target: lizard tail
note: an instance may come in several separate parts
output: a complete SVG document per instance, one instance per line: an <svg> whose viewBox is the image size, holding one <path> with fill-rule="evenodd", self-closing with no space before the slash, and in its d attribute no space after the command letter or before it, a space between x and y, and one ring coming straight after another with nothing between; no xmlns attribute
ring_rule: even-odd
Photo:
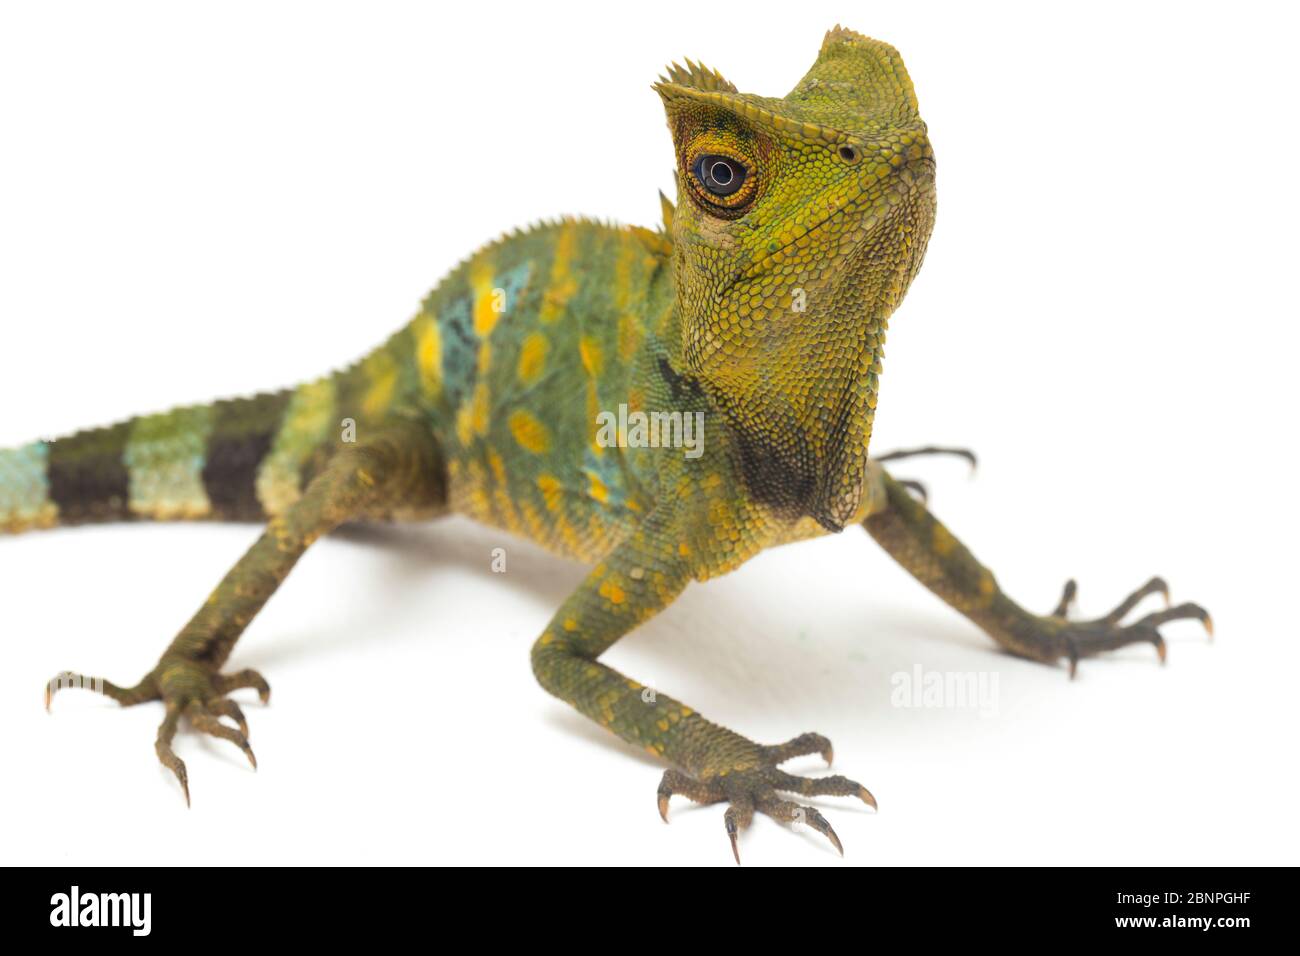
<svg viewBox="0 0 1300 956"><path fill-rule="evenodd" d="M299 497L303 476L331 446L335 407L333 382L327 379L289 390L183 408L0 451L0 534L81 524L144 520L197 520L258 521L281 511Z"/></svg>

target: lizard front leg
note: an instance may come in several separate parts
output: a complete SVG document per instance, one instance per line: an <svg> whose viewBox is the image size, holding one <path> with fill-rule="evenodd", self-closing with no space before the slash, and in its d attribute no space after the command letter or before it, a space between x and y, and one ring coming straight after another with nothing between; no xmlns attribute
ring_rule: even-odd
<svg viewBox="0 0 1300 956"><path fill-rule="evenodd" d="M350 520L432 512L442 505L446 492L434 436L419 425L403 423L387 427L365 442L343 445L307 486L300 499L272 521L250 550L240 559L162 655L156 666L133 687L120 687L105 680L65 672L46 684L46 707L58 689L74 685L100 691L125 706L161 699L166 708L155 746L160 761L175 773L189 803L187 768L170 746L182 716L195 730L231 741L242 749L255 768L257 764L247 738L247 724L238 706L225 695L236 689L254 687L266 703L270 692L266 680L250 669L227 675L220 671L242 633L314 540ZM239 730L220 721L221 716L237 722Z"/></svg>
<svg viewBox="0 0 1300 956"><path fill-rule="evenodd" d="M1066 658L1073 678L1079 659L1140 642L1153 644L1163 662L1166 648L1158 627L1173 620L1197 619L1212 633L1211 616L1197 604L1185 603L1148 614L1126 625L1123 621L1145 597L1159 592L1168 600L1168 588L1160 578L1152 578L1103 617L1091 620L1071 620L1066 617L1075 592L1074 582L1069 580L1054 612L1042 616L1026 610L1002 592L992 574L902 484L880 469L884 496L879 508L864 520L864 527L885 550L930 590L974 622L1008 652L1049 664Z"/></svg>
<svg viewBox="0 0 1300 956"><path fill-rule="evenodd" d="M843 777L806 778L783 772L778 765L797 756L818 753L831 763L831 742L817 734L805 734L777 746L764 746L709 721L681 702L644 686L600 662L597 658L622 636L669 604L692 577L692 568L680 554L681 527L658 509L627 539L595 568L559 609L532 648L532 667L543 687L610 731L674 765L663 777L658 792L659 812L666 822L669 799L677 793L700 803L730 802L723 819L738 864L738 833L749 825L756 810L784 822L802 822L825 835L842 854L842 846L833 829L818 810L786 801L778 793L854 796L875 807L875 800L865 787Z"/></svg>

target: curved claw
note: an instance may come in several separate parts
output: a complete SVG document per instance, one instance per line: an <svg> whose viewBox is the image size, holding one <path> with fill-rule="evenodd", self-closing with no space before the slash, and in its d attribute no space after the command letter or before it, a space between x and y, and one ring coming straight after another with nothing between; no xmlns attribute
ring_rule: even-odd
<svg viewBox="0 0 1300 956"><path fill-rule="evenodd" d="M1108 624L1117 624L1139 603L1146 597L1153 594L1161 594L1168 608L1170 601L1168 584L1161 578L1157 576L1152 578L1122 601L1108 614L1100 620Z"/></svg>
<svg viewBox="0 0 1300 956"><path fill-rule="evenodd" d="M1189 602L1173 607L1167 607L1165 610L1151 613L1136 622L1135 626L1156 626L1176 620L1197 620L1201 622L1211 639L1213 638L1213 624L1209 613L1199 605Z"/></svg>
<svg viewBox="0 0 1300 956"><path fill-rule="evenodd" d="M204 733L230 741L240 748L245 754L253 769L257 770L257 761L245 735L240 732L221 723L202 705L196 703L190 705L186 712L190 722L196 729Z"/></svg>
<svg viewBox="0 0 1300 956"><path fill-rule="evenodd" d="M724 816L724 822L729 839L735 861L739 866L740 860L738 849L738 829L736 823L731 814L731 809Z"/></svg>
<svg viewBox="0 0 1300 956"><path fill-rule="evenodd" d="M724 825L729 838L735 861L739 866L740 862L738 848L738 836L740 831L746 829L752 821L754 810L754 803L747 797L736 797L728 808L724 815Z"/></svg>
<svg viewBox="0 0 1300 956"><path fill-rule="evenodd" d="M673 795L680 794L698 803L705 804L715 803L725 798L723 792L715 782L700 781L672 769L664 772L657 793L657 802L660 815L664 822L668 823L668 807L670 799Z"/></svg>
<svg viewBox="0 0 1300 956"><path fill-rule="evenodd" d="M249 728L241 708L232 700L225 698L218 698L208 702L207 707L216 715L230 718L238 724L241 732L247 737L249 733Z"/></svg>
<svg viewBox="0 0 1300 956"><path fill-rule="evenodd" d="M812 807L802 807L806 820L812 828L826 836L841 856L845 854L840 840L830 824L818 810Z"/></svg>
<svg viewBox="0 0 1300 956"><path fill-rule="evenodd" d="M166 711L166 715L159 728L155 745L155 751L161 763L166 767L172 770L181 786L188 809L191 805L187 771L184 762L174 754L171 744L179 722L180 708L172 703L168 703Z"/></svg>

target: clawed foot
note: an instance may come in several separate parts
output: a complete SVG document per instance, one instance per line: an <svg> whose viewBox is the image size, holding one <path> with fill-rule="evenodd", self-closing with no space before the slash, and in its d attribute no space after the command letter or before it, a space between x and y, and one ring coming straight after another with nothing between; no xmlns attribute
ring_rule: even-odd
<svg viewBox="0 0 1300 956"><path fill-rule="evenodd" d="M779 769L778 765L798 756L820 753L829 767L833 756L831 742L824 737L810 732L781 745L757 747L757 760L743 767L721 772L697 779L675 770L666 770L658 790L658 806L661 817L667 822L669 799L680 794L698 803L711 804L725 801L730 804L724 815L724 821L735 859L739 864L738 835L751 824L755 810L788 824L805 824L825 836L842 856L843 847L833 828L817 809L783 799L778 792L815 796L825 795L857 797L873 808L877 808L876 800L865 787L843 776L812 778L790 774Z"/></svg>
<svg viewBox="0 0 1300 956"><path fill-rule="evenodd" d="M175 773L189 806L190 800L187 771L184 763L173 751L172 744L181 716L186 717L193 729L231 742L241 749L255 770L257 761L247 739L248 726L240 707L225 695L237 689L252 688L257 690L263 703L269 702L270 687L257 671L245 670L228 675L219 674L209 665L188 658L165 658L134 687L123 688L100 678L90 678L70 672L61 673L46 685L45 704L48 711L54 694L67 687L78 687L102 693L125 707L158 699L165 703L165 716L157 734L155 750L161 763ZM238 725L238 730L220 720L225 717Z"/></svg>
<svg viewBox="0 0 1300 956"><path fill-rule="evenodd" d="M1158 629L1163 624L1177 620L1199 620L1212 638L1213 626L1210 614L1194 602L1170 606L1168 585L1157 576L1135 591L1105 616L1088 621L1070 621L1067 616L1077 594L1077 583L1072 579L1067 582L1057 606L1046 620L1054 635L1060 650L1058 655L1068 658L1071 679L1076 676L1078 660L1137 643L1150 643L1155 647L1160 661L1164 663L1167 653L1166 644ZM1144 598L1156 594L1163 595L1166 606L1164 610L1150 613L1127 625L1120 623Z"/></svg>

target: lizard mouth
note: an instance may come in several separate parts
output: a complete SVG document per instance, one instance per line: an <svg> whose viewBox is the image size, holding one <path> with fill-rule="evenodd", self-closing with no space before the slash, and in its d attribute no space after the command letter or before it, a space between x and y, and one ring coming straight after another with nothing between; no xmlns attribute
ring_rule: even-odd
<svg viewBox="0 0 1300 956"><path fill-rule="evenodd" d="M755 277L766 271L765 267L786 250L800 241L812 235L826 225L853 208L853 203L862 196L860 192L853 199L846 202L840 207L812 225L803 233L770 252L737 275L735 282L745 279Z"/></svg>
<svg viewBox="0 0 1300 956"><path fill-rule="evenodd" d="M859 188L856 193L835 210L809 227L801 234L768 253L737 275L733 283L762 274L773 259L795 244L811 235L848 212L863 210L858 204L865 194L866 190ZM896 176L912 190L934 181L935 164L933 159L925 158L899 168ZM906 207L906 203L898 203L887 211L881 222L895 218Z"/></svg>

